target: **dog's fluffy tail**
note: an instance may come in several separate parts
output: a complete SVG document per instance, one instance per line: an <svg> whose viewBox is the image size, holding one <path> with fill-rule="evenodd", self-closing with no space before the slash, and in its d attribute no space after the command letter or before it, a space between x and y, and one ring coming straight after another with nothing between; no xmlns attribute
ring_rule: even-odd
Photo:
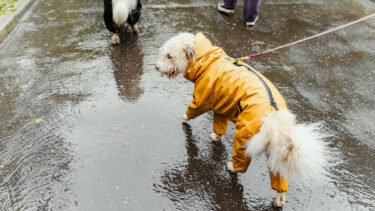
<svg viewBox="0 0 375 211"><path fill-rule="evenodd" d="M263 122L259 132L250 139L247 145L246 152L248 156L253 157L260 155L263 151L267 153L268 163L269 170L282 176L287 179L291 179L301 185L307 185L320 184L329 180L330 176L328 170L333 163L334 153L329 148L327 138L332 136L322 130L322 123L304 124L296 124L295 116L290 112L284 109L276 112L272 112L262 119Z"/></svg>
<svg viewBox="0 0 375 211"><path fill-rule="evenodd" d="M121 25L126 21L130 13L136 6L136 0L112 0L113 4L112 6L113 14L113 19L116 24L120 26Z"/></svg>

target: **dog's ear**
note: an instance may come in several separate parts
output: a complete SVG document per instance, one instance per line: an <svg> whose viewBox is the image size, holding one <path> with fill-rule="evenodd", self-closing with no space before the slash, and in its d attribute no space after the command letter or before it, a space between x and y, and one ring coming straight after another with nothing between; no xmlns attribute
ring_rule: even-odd
<svg viewBox="0 0 375 211"><path fill-rule="evenodd" d="M182 50L185 52L187 60L189 61L192 57L193 60L193 63L195 63L196 59L196 54L195 50L193 46L187 46Z"/></svg>

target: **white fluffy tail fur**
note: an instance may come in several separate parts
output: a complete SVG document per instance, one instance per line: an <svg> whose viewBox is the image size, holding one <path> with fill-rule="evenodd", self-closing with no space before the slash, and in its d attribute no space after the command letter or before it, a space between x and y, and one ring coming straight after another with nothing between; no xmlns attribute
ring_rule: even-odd
<svg viewBox="0 0 375 211"><path fill-rule="evenodd" d="M137 4L136 0L112 0L112 4L113 18L114 22L118 25L122 25L127 19L131 11L136 8L136 4Z"/></svg>
<svg viewBox="0 0 375 211"><path fill-rule="evenodd" d="M280 175L287 179L292 179L299 184L306 185L320 184L322 182L329 181L329 174L328 169L332 163L334 154L329 149L327 138L332 136L322 131L322 124L318 123L308 124L296 124L295 116L284 108L283 110L272 112L262 119L263 122L259 132L250 139L247 145L246 154L251 157L259 156L262 152L266 152L268 160L268 166L271 171Z"/></svg>

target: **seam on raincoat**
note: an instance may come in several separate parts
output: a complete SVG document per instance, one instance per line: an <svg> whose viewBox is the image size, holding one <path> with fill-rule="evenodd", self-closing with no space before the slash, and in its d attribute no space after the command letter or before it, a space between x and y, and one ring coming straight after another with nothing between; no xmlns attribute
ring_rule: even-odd
<svg viewBox="0 0 375 211"><path fill-rule="evenodd" d="M232 64L236 65L234 66L244 67L249 71L251 72L261 81L267 92L270 103L271 106L275 108L276 112L277 111L279 110L277 105L276 101L275 101L273 96L271 90L264 80L253 70L249 67L243 64L240 64L236 62Z"/></svg>

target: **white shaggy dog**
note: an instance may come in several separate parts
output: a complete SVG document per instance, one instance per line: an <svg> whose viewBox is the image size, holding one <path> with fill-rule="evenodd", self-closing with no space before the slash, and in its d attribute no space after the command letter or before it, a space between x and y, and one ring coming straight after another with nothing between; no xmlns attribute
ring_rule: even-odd
<svg viewBox="0 0 375 211"><path fill-rule="evenodd" d="M182 33L177 36L170 39L161 47L159 56L160 58L159 62L156 64L155 68L161 73L168 76L169 78L177 76L180 72L184 72L188 65L188 62L192 57L194 62L195 60L194 39L195 35L188 33Z"/></svg>
<svg viewBox="0 0 375 211"><path fill-rule="evenodd" d="M306 185L318 184L329 180L330 175L328 169L332 163L334 155L329 149L327 139L330 135L322 131L322 125L318 123L312 124L297 124L295 115L284 108L279 110L262 114L261 125L257 133L248 140L246 146L246 155L253 158L265 153L267 157L269 170L278 174L284 178L288 179L292 179L299 184ZM179 73L183 73L196 64L198 54L196 50L201 47L195 45L196 36L189 33L181 33L167 41L160 49L160 57L155 67L161 74L166 75L170 78L176 77ZM285 192L278 192L273 206L282 207L285 203ZM213 133L210 136L213 141L219 141L222 134ZM227 162L227 170L235 172L232 162ZM210 105L209 110L215 111L215 105ZM183 118L187 120L189 119L188 115L184 113ZM209 56L204 56L204 60L208 60ZM217 52L216 50L212 50L207 53ZM236 84L229 84L228 86L236 86ZM200 89L204 91L211 88ZM210 80L214 80L210 74ZM218 93L213 93L210 95L215 95Z"/></svg>

